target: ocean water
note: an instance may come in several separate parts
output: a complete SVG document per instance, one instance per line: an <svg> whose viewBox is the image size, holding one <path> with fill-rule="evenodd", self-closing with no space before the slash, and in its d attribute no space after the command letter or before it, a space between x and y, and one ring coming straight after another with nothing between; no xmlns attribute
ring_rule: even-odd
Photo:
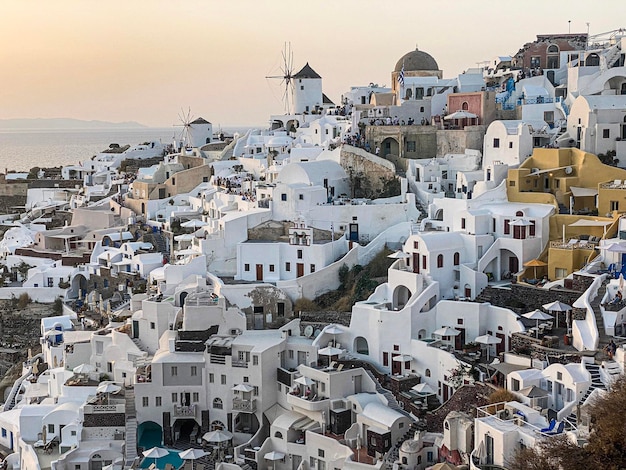
<svg viewBox="0 0 626 470"><path fill-rule="evenodd" d="M147 128L92 130L52 130L48 129L0 130L0 174L6 170L27 171L34 167L52 167L76 164L89 159L93 156L109 147L110 143L116 143L122 146L128 144L132 146L143 142L156 140L168 144L173 142L174 138L180 139L180 128ZM230 134L247 130L234 128L223 128L224 132Z"/></svg>

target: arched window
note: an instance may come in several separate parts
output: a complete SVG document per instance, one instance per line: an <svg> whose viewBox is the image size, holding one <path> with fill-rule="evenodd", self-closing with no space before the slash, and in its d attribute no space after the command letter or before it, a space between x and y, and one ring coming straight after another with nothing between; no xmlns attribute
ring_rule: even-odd
<svg viewBox="0 0 626 470"><path fill-rule="evenodd" d="M551 54L554 53L558 53L559 51L559 49L557 45L553 44L547 48L547 53Z"/></svg>
<svg viewBox="0 0 626 470"><path fill-rule="evenodd" d="M450 422L446 421L444 423L444 428L445 430L449 430L449 423Z"/></svg>
<svg viewBox="0 0 626 470"><path fill-rule="evenodd" d="M219 398L215 398L213 401L213 408L218 409L223 409L223 403L221 399Z"/></svg>
<svg viewBox="0 0 626 470"><path fill-rule="evenodd" d="M460 254L459 252L455 252L454 255L454 265L457 266L460 264Z"/></svg>
<svg viewBox="0 0 626 470"><path fill-rule="evenodd" d="M469 108L468 102L464 101L462 104L462 110L463 110L467 111Z"/></svg>
<svg viewBox="0 0 626 470"><path fill-rule="evenodd" d="M522 211L517 211L516 213L516 217L523 217L523 215L524 215Z"/></svg>
<svg viewBox="0 0 626 470"><path fill-rule="evenodd" d="M411 88L408 88L406 91L405 96L405 100L409 100L413 97L412 96L413 93Z"/></svg>
<svg viewBox="0 0 626 470"><path fill-rule="evenodd" d="M283 438L282 433L278 431L276 432L274 437L281 439Z"/></svg>
<svg viewBox="0 0 626 470"><path fill-rule="evenodd" d="M402 464L407 465L408 461L407 462L407 457L403 456L402 459Z"/></svg>
<svg viewBox="0 0 626 470"><path fill-rule="evenodd" d="M431 376L431 372L430 369L426 369L425 371L425 375L426 377L430 377Z"/></svg>
<svg viewBox="0 0 626 470"><path fill-rule="evenodd" d="M444 259L443 254L439 254L437 257L437 266L438 268L442 268L444 263Z"/></svg>
<svg viewBox="0 0 626 470"><path fill-rule="evenodd" d="M585 64L587 66L598 66L600 61L598 54L594 53L592 53L586 57Z"/></svg>

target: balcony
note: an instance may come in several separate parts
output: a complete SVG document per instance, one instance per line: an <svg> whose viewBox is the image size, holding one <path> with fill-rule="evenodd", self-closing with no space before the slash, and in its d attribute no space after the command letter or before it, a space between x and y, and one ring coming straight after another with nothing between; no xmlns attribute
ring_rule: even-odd
<svg viewBox="0 0 626 470"><path fill-rule="evenodd" d="M319 412L327 410L329 406L329 402L328 398L319 398L314 395L312 399L308 399L296 395L288 394L287 397L287 402L291 405L295 406L303 410L308 411L317 411Z"/></svg>
<svg viewBox="0 0 626 470"><path fill-rule="evenodd" d="M244 360L239 360L233 359L231 362L232 367L244 368L248 368L248 362Z"/></svg>
<svg viewBox="0 0 626 470"><path fill-rule="evenodd" d="M247 399L234 398L233 400L232 407L233 411L245 412L252 413L256 412L256 400L252 399L246 400Z"/></svg>
<svg viewBox="0 0 626 470"><path fill-rule="evenodd" d="M173 413L174 417L195 417L196 413L196 405L187 405L189 406L181 405L175 405L174 407L174 411Z"/></svg>

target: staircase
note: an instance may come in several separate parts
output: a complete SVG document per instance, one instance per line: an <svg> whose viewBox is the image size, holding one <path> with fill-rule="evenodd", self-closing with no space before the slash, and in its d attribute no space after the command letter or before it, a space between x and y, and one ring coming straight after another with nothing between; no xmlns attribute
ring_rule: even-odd
<svg viewBox="0 0 626 470"><path fill-rule="evenodd" d="M399 460L399 450L402 445L406 440L413 439L415 435L415 433L419 430L419 426L417 422L415 422L410 425L408 430L405 433L394 445L387 453L384 460L387 462L387 468L393 468L393 463Z"/></svg>
<svg viewBox="0 0 626 470"><path fill-rule="evenodd" d="M125 398L126 402L125 409L126 416L125 435L125 466L130 467L138 456L137 451L137 425L134 388L127 388L125 391Z"/></svg>
<svg viewBox="0 0 626 470"><path fill-rule="evenodd" d="M376 385L376 391L385 397L387 401L387 407L394 410L399 412L407 417L411 417L410 414L403 409L398 402L392 392L382 387L379 382L370 370L364 369Z"/></svg>
<svg viewBox="0 0 626 470"><path fill-rule="evenodd" d="M28 370L18 379L14 383L8 396L4 404L3 411L7 411L12 410L15 406L17 402L17 397L21 388L23 381L32 374L32 366L29 366Z"/></svg>
<svg viewBox="0 0 626 470"><path fill-rule="evenodd" d="M598 289L597 295L595 297L590 303L591 306L594 312L596 324L599 336L598 350L602 351L605 346L609 343L612 338L606 335L604 322L602 314L600 307L600 303L601 303L606 291L606 286L609 281L605 280Z"/></svg>
<svg viewBox="0 0 626 470"><path fill-rule="evenodd" d="M168 239L161 233L151 233L143 235L144 242L151 243L156 251L169 256Z"/></svg>
<svg viewBox="0 0 626 470"><path fill-rule="evenodd" d="M598 364L592 363L585 363L584 365L586 370L590 373L591 377L591 383L588 389L582 398L578 401L578 405L582 405L593 391L593 390L598 389L606 390L606 385L601 381L600 367ZM577 423L577 419L575 409L566 419L576 426ZM615 365L619 368L619 366Z"/></svg>

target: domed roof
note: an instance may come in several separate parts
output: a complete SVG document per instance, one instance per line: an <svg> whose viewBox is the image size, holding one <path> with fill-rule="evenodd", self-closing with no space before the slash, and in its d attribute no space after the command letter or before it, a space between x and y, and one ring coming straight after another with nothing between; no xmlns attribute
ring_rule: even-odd
<svg viewBox="0 0 626 470"><path fill-rule="evenodd" d="M439 69L438 64L432 56L425 52L424 52L417 49L406 54L401 58L400 58L395 67L394 71L398 72L402 70L403 64L404 64L404 72L415 71L438 71Z"/></svg>
<svg viewBox="0 0 626 470"><path fill-rule="evenodd" d="M411 439L403 442L401 446L400 451L404 453L415 453L419 451L422 447L421 442L413 439Z"/></svg>

